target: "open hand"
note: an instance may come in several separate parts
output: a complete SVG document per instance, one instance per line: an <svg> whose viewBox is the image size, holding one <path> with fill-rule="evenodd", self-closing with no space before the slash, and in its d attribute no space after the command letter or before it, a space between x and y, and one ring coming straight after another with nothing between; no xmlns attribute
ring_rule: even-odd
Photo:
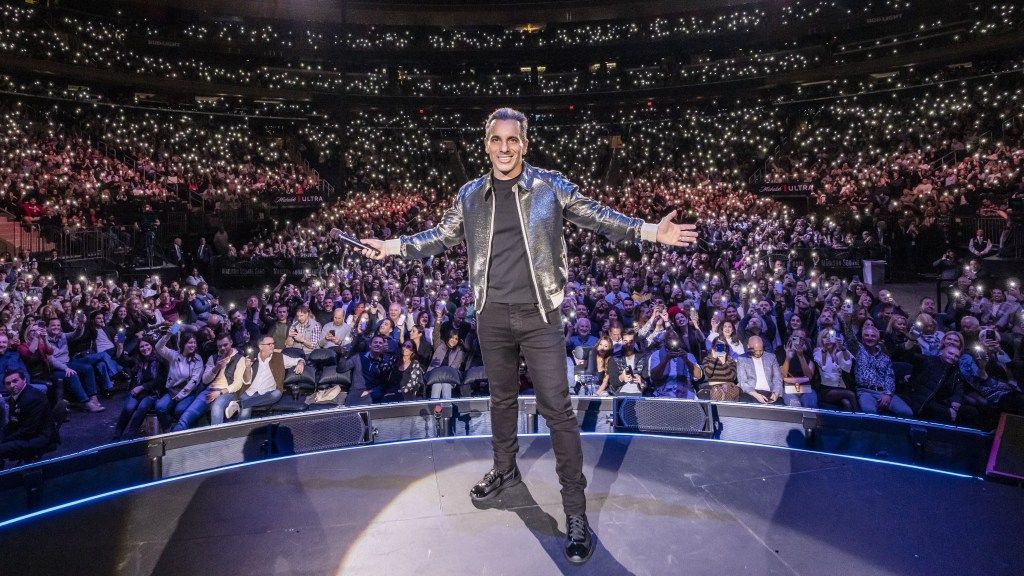
<svg viewBox="0 0 1024 576"><path fill-rule="evenodd" d="M676 217L678 210L673 210L661 220L658 225L656 238L659 243L676 246L686 247L694 243L697 239L696 225L692 224L676 224L671 221Z"/></svg>

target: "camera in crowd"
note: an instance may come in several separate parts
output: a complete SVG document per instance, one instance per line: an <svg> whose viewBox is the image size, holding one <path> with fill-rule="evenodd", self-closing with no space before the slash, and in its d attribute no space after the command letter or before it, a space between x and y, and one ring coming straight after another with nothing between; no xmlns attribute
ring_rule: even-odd
<svg viewBox="0 0 1024 576"><path fill-rule="evenodd" d="M675 357L683 356L685 352L682 341L677 336L672 336L666 339L666 350L670 356Z"/></svg>

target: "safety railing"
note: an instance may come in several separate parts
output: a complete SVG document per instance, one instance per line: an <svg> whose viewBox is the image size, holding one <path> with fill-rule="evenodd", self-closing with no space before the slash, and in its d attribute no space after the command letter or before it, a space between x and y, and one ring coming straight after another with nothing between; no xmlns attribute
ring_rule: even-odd
<svg viewBox="0 0 1024 576"><path fill-rule="evenodd" d="M390 443L424 438L491 435L488 397L407 402L313 411L241 421L117 443L0 472L0 521L38 510L153 481L286 454L311 453L357 445ZM875 458L885 453L885 460L980 476L984 474L993 434L971 429L909 419L823 410L727 402L578 396L571 399L582 432L647 432L702 436L715 440L816 450L826 453ZM519 398L519 433L543 433L549 430L533 396Z"/></svg>
<svg viewBox="0 0 1024 576"><path fill-rule="evenodd" d="M116 261L128 257L134 249L135 241L135 231L129 226L109 226L103 229L62 230L56 239L55 246L59 258L66 260L105 258Z"/></svg>

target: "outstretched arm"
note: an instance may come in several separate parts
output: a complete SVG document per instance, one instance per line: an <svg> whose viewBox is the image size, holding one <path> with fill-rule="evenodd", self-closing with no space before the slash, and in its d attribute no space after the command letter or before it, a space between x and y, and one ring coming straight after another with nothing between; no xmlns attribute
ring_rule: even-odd
<svg viewBox="0 0 1024 576"><path fill-rule="evenodd" d="M463 216L460 199L458 195L453 202L452 206L446 210L438 224L432 228L415 234L386 240L367 238L360 240L375 250L363 249L359 251L365 256L377 260L381 260L388 256L395 255L416 259L438 254L460 243L464 239ZM332 229L331 236L336 233Z"/></svg>
<svg viewBox="0 0 1024 576"><path fill-rule="evenodd" d="M696 227L692 224L676 224L672 222L678 211L674 210L667 215L657 224L644 222L642 219L629 217L582 194L576 185L560 190L566 219L581 227L590 229L615 241L627 239L654 242L683 247L688 246L697 240Z"/></svg>

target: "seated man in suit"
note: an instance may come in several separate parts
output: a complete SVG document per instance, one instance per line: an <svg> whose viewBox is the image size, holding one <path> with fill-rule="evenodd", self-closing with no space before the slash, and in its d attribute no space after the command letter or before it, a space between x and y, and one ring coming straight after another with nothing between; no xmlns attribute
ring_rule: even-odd
<svg viewBox="0 0 1024 576"><path fill-rule="evenodd" d="M8 422L0 438L0 468L6 459L14 460L30 458L42 454L54 439L55 431L51 417L50 406L44 393L29 385L21 371L8 369L4 374L4 390L8 407Z"/></svg>
<svg viewBox="0 0 1024 576"><path fill-rule="evenodd" d="M741 398L748 401L752 401L764 404L774 404L779 402L783 393L783 385L780 367L774 354L765 354L763 340L758 336L751 336L747 342L747 354L739 357L736 366L738 383L742 391Z"/></svg>

